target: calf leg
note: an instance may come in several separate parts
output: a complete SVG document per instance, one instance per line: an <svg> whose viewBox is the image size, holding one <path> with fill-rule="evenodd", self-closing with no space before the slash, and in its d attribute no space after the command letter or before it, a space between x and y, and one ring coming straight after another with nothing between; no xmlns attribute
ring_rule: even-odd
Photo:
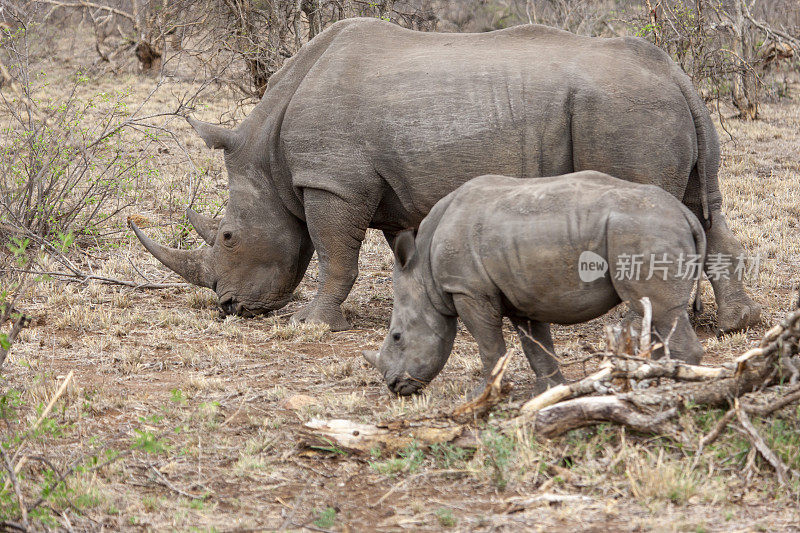
<svg viewBox="0 0 800 533"><path fill-rule="evenodd" d="M356 205L347 202L335 194L320 189L305 189L303 194L306 220L311 238L318 255L321 285L312 301L293 316L293 321L328 324L333 332L352 328L342 314L341 305L347 297L357 277L359 250L375 207L368 202Z"/></svg>
<svg viewBox="0 0 800 533"><path fill-rule="evenodd" d="M549 324L518 317L510 317L520 338L523 350L530 365L537 376L537 381L535 390L537 394L551 387L565 382L557 361L554 356L555 351Z"/></svg>
<svg viewBox="0 0 800 533"><path fill-rule="evenodd" d="M653 326L667 347L670 358L678 359L693 365L699 364L704 352L702 346L693 329L686 308L682 307L660 315L658 320L654 320ZM658 358L664 355L664 349L653 355Z"/></svg>
<svg viewBox="0 0 800 533"><path fill-rule="evenodd" d="M502 317L500 306L488 299L482 299L478 300L464 295L454 295L453 300L457 313L478 344L483 367L481 382L472 395L478 394L484 389L489 377L497 362L507 350L502 330Z"/></svg>

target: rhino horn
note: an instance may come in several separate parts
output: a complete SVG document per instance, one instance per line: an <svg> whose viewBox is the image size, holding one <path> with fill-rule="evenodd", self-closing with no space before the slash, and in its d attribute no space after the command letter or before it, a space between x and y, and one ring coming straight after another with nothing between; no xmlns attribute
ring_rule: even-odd
<svg viewBox="0 0 800 533"><path fill-rule="evenodd" d="M213 279L212 270L209 266L209 249L197 250L184 250L174 249L158 244L143 233L132 220L129 220L130 227L147 250L163 264L178 274L190 283L213 289L215 284Z"/></svg>
<svg viewBox="0 0 800 533"><path fill-rule="evenodd" d="M204 141L209 148L231 150L236 147L238 139L236 132L226 129L220 126L197 120L191 117L186 117L189 123Z"/></svg>
<svg viewBox="0 0 800 533"><path fill-rule="evenodd" d="M186 213L188 219L197 232L203 239L208 244L212 246L214 245L220 222L219 220L199 214L191 208L187 208Z"/></svg>
<svg viewBox="0 0 800 533"><path fill-rule="evenodd" d="M377 366L379 352L375 350L362 350L362 354L366 361L371 365L376 368L378 368L378 364Z"/></svg>

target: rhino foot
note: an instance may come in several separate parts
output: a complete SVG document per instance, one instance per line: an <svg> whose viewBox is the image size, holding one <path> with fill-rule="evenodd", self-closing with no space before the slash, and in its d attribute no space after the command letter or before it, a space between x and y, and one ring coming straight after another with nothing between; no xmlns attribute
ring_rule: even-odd
<svg viewBox="0 0 800 533"><path fill-rule="evenodd" d="M292 321L296 323L321 324L327 324L331 331L342 331L352 329L352 325L345 318L338 306L334 307L321 307L312 303L295 313L292 317Z"/></svg>
<svg viewBox="0 0 800 533"><path fill-rule="evenodd" d="M717 315L718 333L721 334L742 330L750 326L756 325L760 322L761 312L761 307L743 292L741 292L718 300L718 311Z"/></svg>
<svg viewBox="0 0 800 533"><path fill-rule="evenodd" d="M559 371L559 379L537 377L534 387L533 392L533 396L537 396L543 393L549 389L565 383L567 381L562 377Z"/></svg>

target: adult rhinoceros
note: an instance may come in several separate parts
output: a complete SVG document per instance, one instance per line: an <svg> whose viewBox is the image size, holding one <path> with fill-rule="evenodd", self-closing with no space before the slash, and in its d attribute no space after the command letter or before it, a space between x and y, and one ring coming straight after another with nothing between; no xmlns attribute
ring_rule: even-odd
<svg viewBox="0 0 800 533"><path fill-rule="evenodd" d="M234 131L188 119L209 147L223 149L229 178L230 197L224 217L218 223L190 212L190 218L211 248L187 251L164 248L133 227L142 244L160 261L192 283L216 290L223 313L252 314L282 308L300 281L315 248L319 256L321 285L313 301L295 315L296 320L327 323L335 331L350 327L339 308L356 280L359 249L368 227L382 229L390 243L397 231L417 225L438 200L474 176L491 173L533 178L593 169L633 182L656 184L680 199L705 222L709 252L737 257L744 253L720 213L721 195L718 186L719 145L708 112L686 75L659 49L638 38L588 38L534 24L481 34L421 33L375 19L350 19L336 23L309 42L272 77L262 101ZM723 330L741 329L758 318L761 311L732 276L712 281L719 308L718 325Z"/></svg>

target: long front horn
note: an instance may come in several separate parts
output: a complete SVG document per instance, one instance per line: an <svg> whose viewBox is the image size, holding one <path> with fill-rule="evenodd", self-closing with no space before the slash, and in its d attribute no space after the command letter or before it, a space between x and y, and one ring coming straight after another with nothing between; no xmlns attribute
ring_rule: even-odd
<svg viewBox="0 0 800 533"><path fill-rule="evenodd" d="M190 208L186 208L186 214L188 219L197 232L207 244L213 246L215 242L220 222L219 220L207 217L196 212Z"/></svg>
<svg viewBox="0 0 800 533"><path fill-rule="evenodd" d="M377 363L379 352L375 350L363 350L362 353L364 359L374 367L377 368Z"/></svg>
<svg viewBox="0 0 800 533"><path fill-rule="evenodd" d="M209 262L209 249L195 250L184 250L174 249L158 244L143 233L132 220L129 220L130 227L147 250L163 264L178 274L190 283L209 288L214 288L214 281Z"/></svg>
<svg viewBox="0 0 800 533"><path fill-rule="evenodd" d="M185 118L189 123L205 142L208 147L214 149L222 148L228 150L235 148L238 140L238 136L235 132L216 125L197 120L191 117Z"/></svg>

